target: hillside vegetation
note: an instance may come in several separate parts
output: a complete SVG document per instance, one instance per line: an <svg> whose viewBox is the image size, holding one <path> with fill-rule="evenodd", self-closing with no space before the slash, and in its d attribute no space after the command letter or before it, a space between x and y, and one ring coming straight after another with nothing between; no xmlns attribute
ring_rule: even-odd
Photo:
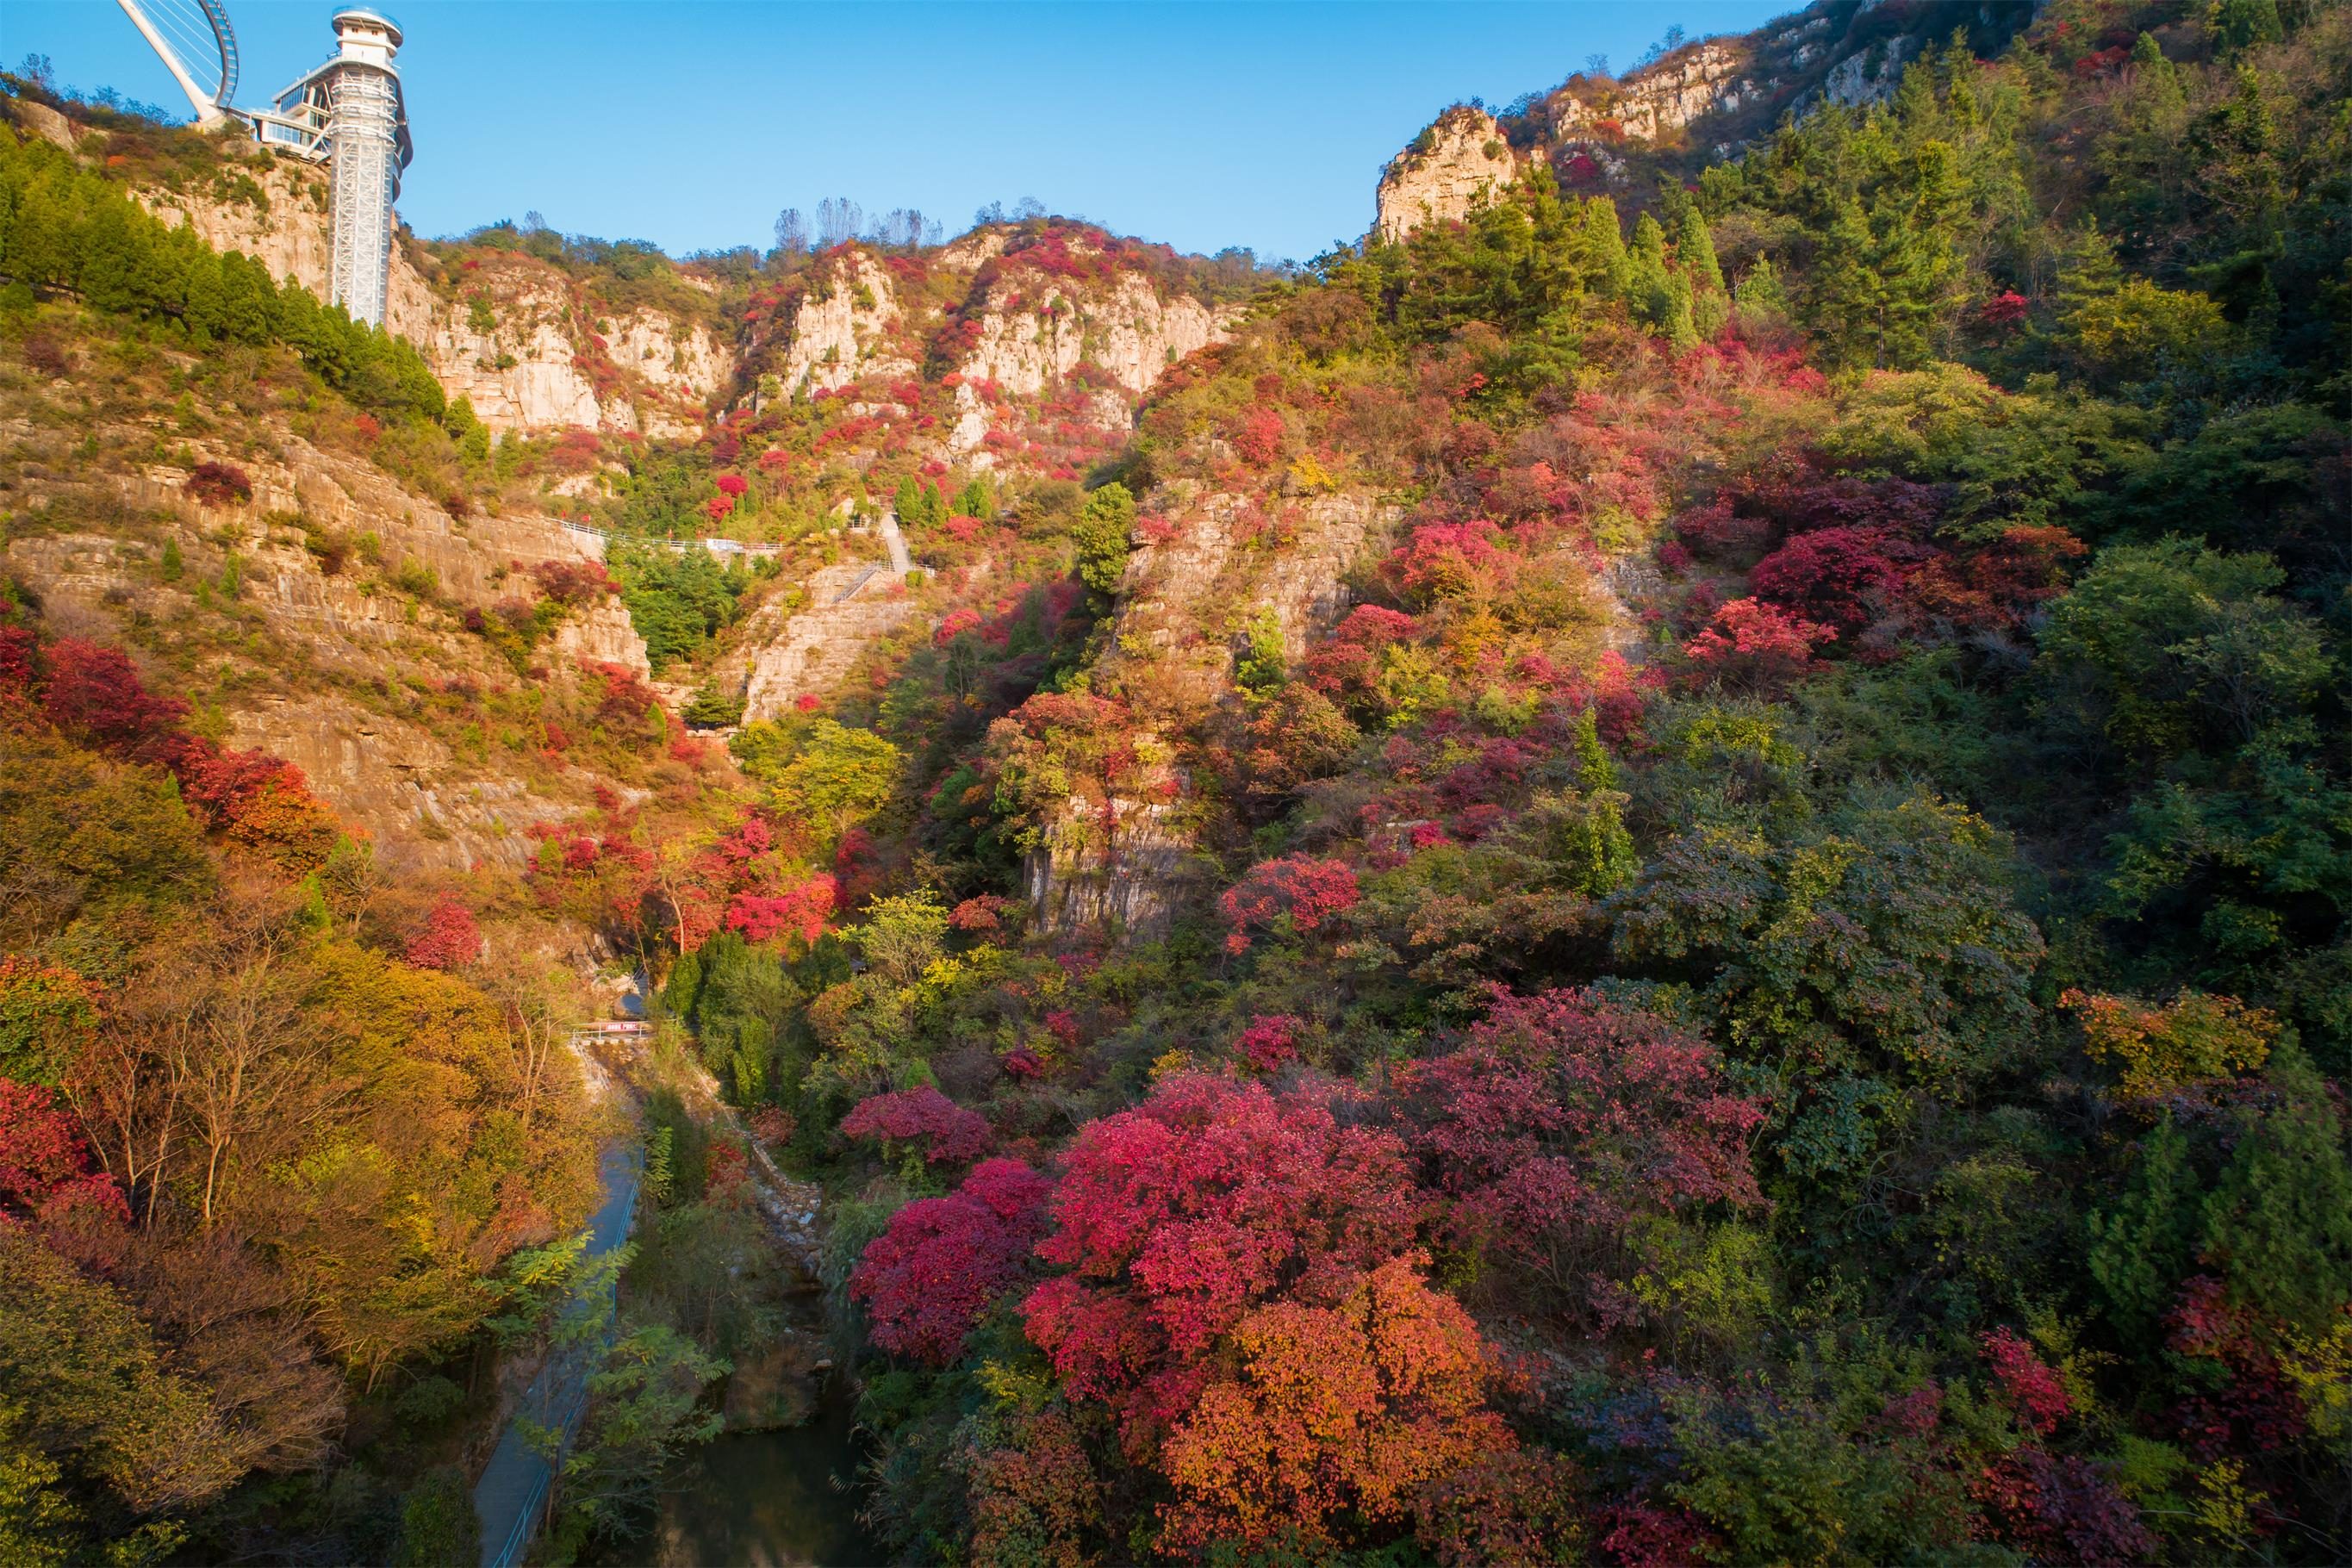
<svg viewBox="0 0 2352 1568"><path fill-rule="evenodd" d="M2052 0L2017 31L1924 34L1935 7L1833 10L1903 68L1879 102L1809 102L1724 158L1662 140L1634 189L1561 142L1476 203L1281 273L1190 261L1059 218L708 262L736 370L692 436L478 434L454 404L337 371L299 299L253 280L247 327L214 325L189 289L107 294L111 234L198 277L244 275L182 240L106 217L115 188L66 156L0 144L0 256L11 397L106 361L305 420L418 494L574 511L616 532L610 576L550 579L467 634L517 657L452 704L551 803L504 868L387 879L296 773L244 752L20 593L0 644L12 783L0 790L8 952L0 999L0 1540L275 1556L425 1538L454 1440L388 1390L457 1384L457 1359L526 1337L587 1196L587 1144L567 1058L530 1054L566 941L644 968L662 1028L740 1118L648 1111L656 1250L625 1284L643 1359L609 1378L551 1551L629 1559L659 1465L700 1434L697 1391L775 1337L772 1281L730 1284L761 1246L748 1168L767 1156L825 1189L822 1260L875 1449L859 1503L905 1562L2334 1563L2352 1552L2352 8L2309 0ZM848 523L889 510L919 561L831 677L745 717L766 639L823 613L799 575L874 557ZM60 505L24 413L6 514L12 569L66 528L134 539L165 521ZM304 1347L264 1393L200 1312L192 1248L234 1259L244 1322ZM618 596L666 688L615 667L534 667L558 624ZM764 576L660 543L720 529L784 546ZM123 606L122 635L153 666L197 645ZM374 1514L315 1480L344 1433ZM215 1117L221 1051L270 1067ZM233 388L188 355L226 337L248 355ZM134 461L126 443L74 456L94 476ZM637 261L562 251L580 277Z"/></svg>

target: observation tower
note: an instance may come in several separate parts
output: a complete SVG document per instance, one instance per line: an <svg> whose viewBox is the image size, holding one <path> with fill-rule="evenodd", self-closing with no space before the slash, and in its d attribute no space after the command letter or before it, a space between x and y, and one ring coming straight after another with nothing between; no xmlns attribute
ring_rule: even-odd
<svg viewBox="0 0 2352 1568"><path fill-rule="evenodd" d="M414 152L400 78L393 61L404 39L399 25L382 12L358 5L341 9L331 17L339 46L336 54L278 93L270 110L232 108L239 65L237 47L223 0L118 0L118 4L177 80L205 128L242 121L264 146L330 166L331 185L329 303L341 303L354 320L381 326L386 314L393 205Z"/></svg>
<svg viewBox="0 0 2352 1568"><path fill-rule="evenodd" d="M278 94L275 112L252 116L263 143L330 162L331 186L330 303L341 303L354 320L380 326L385 316L393 214L402 173L414 153L399 74L393 62L404 36L391 17L367 7L346 7L332 17L339 52Z"/></svg>

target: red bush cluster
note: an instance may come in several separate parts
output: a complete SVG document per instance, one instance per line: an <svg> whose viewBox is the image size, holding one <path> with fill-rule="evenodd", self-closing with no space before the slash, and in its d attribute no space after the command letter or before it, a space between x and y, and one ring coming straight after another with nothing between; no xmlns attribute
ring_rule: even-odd
<svg viewBox="0 0 2352 1568"><path fill-rule="evenodd" d="M460 970L480 958L484 940L472 912L463 904L448 898L436 902L417 931L408 940L404 955L406 962L416 967L441 970Z"/></svg>
<svg viewBox="0 0 2352 1568"><path fill-rule="evenodd" d="M1747 1140L1764 1117L1759 1103L1732 1091L1713 1047L1652 1014L1613 1005L1588 992L1559 990L1525 997L1496 992L1487 1016L1451 1054L1400 1067L1397 1079L1414 1150L1429 1184L1454 1200L1454 1222L1465 1236L1526 1259L1604 1244L1637 1216L1717 1202L1751 1207L1761 1201L1748 1159Z"/></svg>
<svg viewBox="0 0 2352 1568"><path fill-rule="evenodd" d="M1303 1025L1297 1017L1287 1015L1257 1015L1237 1038L1234 1047L1254 1070L1262 1074L1276 1071L1297 1058L1297 1036Z"/></svg>
<svg viewBox="0 0 2352 1568"><path fill-rule="evenodd" d="M77 638L58 638L24 658L31 644L16 637L0 647L0 678L23 679L21 666L31 663L33 695L47 721L112 754L164 766L175 776L184 798L209 829L225 833L233 842L269 856L298 876L320 865L341 832L333 816L312 795L299 767L258 751L234 752L183 729L186 702L150 692L131 660L120 650Z"/></svg>
<svg viewBox="0 0 2352 1568"><path fill-rule="evenodd" d="M1247 931L1276 930L1285 920L1293 931L1314 931L1328 920L1355 906L1360 895L1354 869L1339 860L1300 856L1268 860L1253 867L1244 880L1223 895L1220 906L1233 931L1226 942L1228 951L1240 952L1251 945Z"/></svg>
<svg viewBox="0 0 2352 1568"><path fill-rule="evenodd" d="M1070 1397L1108 1405L1123 1420L1131 1448L1149 1447L1164 1426L1191 1411L1213 1373L1219 1343L1255 1307L1280 1296L1318 1304L1347 1297L1360 1277L1410 1247L1415 1207L1402 1145L1391 1134L1339 1124L1327 1106L1304 1094L1278 1098L1262 1086L1197 1075L1165 1079L1143 1106L1086 1124L1070 1148L1052 1211L1057 1229L1038 1247L1040 1257L1070 1271L1035 1288L1024 1309L1030 1338L1048 1353Z"/></svg>
<svg viewBox="0 0 2352 1568"><path fill-rule="evenodd" d="M175 734L189 708L184 700L150 693L129 658L120 650L71 637L50 641L40 652L41 705L49 721L105 749L132 754L152 754Z"/></svg>
<svg viewBox="0 0 2352 1568"><path fill-rule="evenodd" d="M1718 608L1711 624L1683 648L1701 679L1717 681L1733 689L1763 694L1778 693L1805 671L1816 647L1835 638L1835 630L1793 615L1778 606L1752 597L1736 600Z"/></svg>
<svg viewBox="0 0 2352 1568"><path fill-rule="evenodd" d="M1044 1208L1051 1189L1045 1179L1019 1161L999 1158L979 1163L953 1194L910 1203L894 1214L886 1233L868 1244L849 1278L849 1295L867 1310L874 1341L888 1352L945 1367L957 1360L972 1328L995 1299L1017 1281L1044 1224Z"/></svg>
<svg viewBox="0 0 2352 1568"><path fill-rule="evenodd" d="M1271 464L1279 454L1286 432L1283 419L1278 410L1258 406L1246 412L1229 427L1228 439L1237 455L1253 466L1264 468Z"/></svg>
<svg viewBox="0 0 2352 1568"><path fill-rule="evenodd" d="M601 723L638 724L658 705L658 696L630 668L605 660L581 660L578 668L598 687L596 715Z"/></svg>
<svg viewBox="0 0 2352 1568"><path fill-rule="evenodd" d="M1490 520L1480 518L1461 521L1431 522L1415 529L1408 542L1391 553L1385 569L1407 602L1427 603L1507 588L1521 563L1507 548L1501 530Z"/></svg>
<svg viewBox="0 0 2352 1568"><path fill-rule="evenodd" d="M528 573L544 597L565 606L575 607L594 603L617 591L617 585L601 562L593 561L546 561L533 563Z"/></svg>
<svg viewBox="0 0 2352 1568"><path fill-rule="evenodd" d="M846 1138L919 1147L928 1163L956 1163L972 1161L986 1152L992 1139L987 1121L978 1114L956 1104L937 1089L928 1086L873 1096L863 1100L841 1121L840 1130Z"/></svg>
<svg viewBox="0 0 2352 1568"><path fill-rule="evenodd" d="M2055 1370L2041 1360L2031 1346L2012 1331L2004 1327L1979 1335L1981 1352L1990 1366L2000 1392L2021 1428L2038 1436L2048 1436L2072 1410L2072 1403Z"/></svg>
<svg viewBox="0 0 2352 1568"><path fill-rule="evenodd" d="M251 479L245 470L235 465L208 460L196 466L183 483L184 491L200 504L215 508L250 502L254 492Z"/></svg>
<svg viewBox="0 0 2352 1568"><path fill-rule="evenodd" d="M779 893L737 892L728 902L723 924L754 944L776 941L787 935L796 938L803 946L815 943L835 905L839 885L831 874L819 872Z"/></svg>
<svg viewBox="0 0 2352 1568"><path fill-rule="evenodd" d="M19 1084L0 1078L0 1225L13 1216L55 1220L80 1211L127 1223L130 1216L125 1197L112 1178L99 1171L72 1113L46 1087Z"/></svg>

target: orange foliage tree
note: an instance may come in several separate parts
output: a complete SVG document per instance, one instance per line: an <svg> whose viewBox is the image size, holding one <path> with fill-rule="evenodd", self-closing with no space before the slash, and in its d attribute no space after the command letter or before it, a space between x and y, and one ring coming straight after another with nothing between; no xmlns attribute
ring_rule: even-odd
<svg viewBox="0 0 2352 1568"><path fill-rule="evenodd" d="M2077 1014L2084 1027L2085 1050L2093 1058L2114 1063L2120 1075L2122 1089L2134 1098L2148 1097L2259 1069L2267 1058L2279 1025L2268 1010L2248 1007L2235 998L2185 991L2168 1004L2153 1006L2116 995L2092 995L2077 988L2068 990L2060 998L2061 1005Z"/></svg>
<svg viewBox="0 0 2352 1568"><path fill-rule="evenodd" d="M1490 1361L1475 1326L1458 1303L1430 1289L1410 1258L1398 1257L1360 1276L1350 1292L1331 1306L1279 1300L1253 1310L1234 1330L1238 1373L1208 1386L1163 1447L1162 1466L1178 1494L1162 1510L1169 1546L1193 1551L1219 1542L1259 1542L1287 1530L1310 1545L1333 1544L1339 1521L1350 1516L1374 1525L1400 1522L1421 1489L1516 1444L1501 1419L1484 1405Z"/></svg>

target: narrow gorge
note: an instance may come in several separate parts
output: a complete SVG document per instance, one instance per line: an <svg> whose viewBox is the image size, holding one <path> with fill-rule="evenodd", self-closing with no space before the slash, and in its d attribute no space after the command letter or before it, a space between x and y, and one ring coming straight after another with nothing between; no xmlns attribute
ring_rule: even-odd
<svg viewBox="0 0 2352 1568"><path fill-rule="evenodd" d="M1349 238L1306 260L1188 252L1024 200L952 233L914 210L785 209L768 244L688 253L505 220L431 237L394 223L381 326L337 303L330 165L68 88L38 54L0 79L0 1560L30 1563L1168 1563L1650 1568L1689 1563L2333 1564L2352 1551L2352 9L2337 0L1821 0L1738 36L1664 36L1631 68L1530 58L1535 89L1497 107L1436 82L1357 171ZM1076 90L998 109L1005 42L866 7L824 20L954 59L957 131L1135 143ZM1200 27L1202 16L1119 8L1021 47L1139 106L1171 89L1087 27ZM631 152L767 190L784 174L647 116ZM1328 149L1297 127L1215 190L1294 201ZM487 58L520 14L488 5L422 19ZM784 68L746 47L724 72L767 86ZM1361 38L1368 61L1402 48L1403 10ZM1431 12L1465 50L1494 19Z"/></svg>

